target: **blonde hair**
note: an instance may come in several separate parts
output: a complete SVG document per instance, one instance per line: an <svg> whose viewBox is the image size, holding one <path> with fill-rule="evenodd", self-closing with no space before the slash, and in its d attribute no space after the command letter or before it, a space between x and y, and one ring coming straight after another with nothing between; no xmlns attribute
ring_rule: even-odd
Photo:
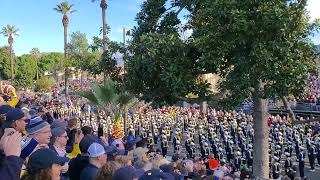
<svg viewBox="0 0 320 180"><path fill-rule="evenodd" d="M115 171L121 167L121 164L117 163L119 162L113 161L108 161L98 172L96 178L96 180L112 180L112 177Z"/></svg>
<svg viewBox="0 0 320 180"><path fill-rule="evenodd" d="M118 162L122 166L125 167L123 166L128 166L132 164L131 158L128 156L118 156L115 158L116 162Z"/></svg>
<svg viewBox="0 0 320 180"><path fill-rule="evenodd" d="M161 165L167 164L171 163L169 161L161 156L156 156L156 157L152 159L152 164L153 168L158 169L159 169Z"/></svg>

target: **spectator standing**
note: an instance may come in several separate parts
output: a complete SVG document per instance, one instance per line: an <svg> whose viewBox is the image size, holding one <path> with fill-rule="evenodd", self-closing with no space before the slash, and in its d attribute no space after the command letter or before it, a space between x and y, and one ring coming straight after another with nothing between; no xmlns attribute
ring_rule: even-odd
<svg viewBox="0 0 320 180"><path fill-rule="evenodd" d="M96 177L99 169L104 165L106 164L107 160L107 155L104 147L100 144L96 143L92 143L88 149L89 163L83 170L81 173L80 178L80 180L95 180Z"/></svg>

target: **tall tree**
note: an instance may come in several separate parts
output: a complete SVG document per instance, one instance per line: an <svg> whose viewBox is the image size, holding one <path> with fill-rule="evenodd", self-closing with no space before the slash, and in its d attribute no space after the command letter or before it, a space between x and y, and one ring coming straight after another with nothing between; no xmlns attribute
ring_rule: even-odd
<svg viewBox="0 0 320 180"><path fill-rule="evenodd" d="M77 11L72 9L74 5L72 4L69 5L69 3L65 1L66 2L62 2L55 7L54 10L63 15L62 22L64 29L64 57L67 58L67 31L69 22L69 18L68 16L73 13ZM67 84L68 78L68 67L66 67L65 70L65 94L67 97L68 93L68 82Z"/></svg>
<svg viewBox="0 0 320 180"><path fill-rule="evenodd" d="M6 80L10 79L10 51L8 46L5 46L0 48L0 75L1 79L0 80Z"/></svg>
<svg viewBox="0 0 320 180"><path fill-rule="evenodd" d="M188 41L182 40L179 34L181 23L178 16L182 8L174 8L175 3L169 3L170 6L166 6L168 0L148 0L143 3L141 12L136 15L137 26L132 31L132 41L128 48L129 48L126 59L126 74L125 79L126 87L134 94L138 97L142 94L141 98L156 105L173 104L180 100L185 100L188 93L193 93L204 99L210 93L208 90L208 83L198 78L202 71L197 65L197 58L198 54L196 48Z"/></svg>
<svg viewBox="0 0 320 180"><path fill-rule="evenodd" d="M254 113L253 172L254 178L269 178L269 144L268 140L269 134L269 129L267 125L267 98L274 96L282 97L291 94L297 94L301 92L305 86L308 73L314 68L314 46L309 38L311 33L317 25L315 24L310 25L308 16L306 10L307 0L301 0L297 1L289 0L274 1L264 0L257 1L247 0L236 0L232 1L226 0L197 0L195 1L184 1L185 6L189 8L191 15L191 19L190 24L193 30L192 38L198 50L202 54L199 58L199 65L208 72L218 73L222 78L220 85L220 90L226 90L229 102L237 104L247 97L252 97L254 105Z"/></svg>
<svg viewBox="0 0 320 180"><path fill-rule="evenodd" d="M38 62L41 57L41 54L39 48L32 48L32 51L31 49L30 54L34 60L36 64L36 80L40 79L39 78L39 71Z"/></svg>
<svg viewBox="0 0 320 180"><path fill-rule="evenodd" d="M104 41L102 41L103 47L103 51L105 51L107 47L107 30L106 17L107 1L108 0L102 0L100 1L100 5L102 12L102 32L103 36L102 40ZM92 2L98 1L96 0L92 0Z"/></svg>
<svg viewBox="0 0 320 180"><path fill-rule="evenodd" d="M14 26L8 25L5 27L3 27L1 33L6 37L8 37L9 48L10 54L9 52L10 56L10 68L11 70L10 69L11 75L11 84L13 84L14 75L13 58L13 48L14 36L17 36L18 34L19 29L18 29Z"/></svg>
<svg viewBox="0 0 320 180"><path fill-rule="evenodd" d="M84 59L88 53L88 49L89 45L85 33L82 33L78 31L77 32L73 32L71 35L70 41L68 44L68 46L70 54L70 58L72 62L73 66L77 68L77 70L80 70L80 79L81 91L83 87L82 85L83 77L82 71L83 69L81 65L83 64Z"/></svg>

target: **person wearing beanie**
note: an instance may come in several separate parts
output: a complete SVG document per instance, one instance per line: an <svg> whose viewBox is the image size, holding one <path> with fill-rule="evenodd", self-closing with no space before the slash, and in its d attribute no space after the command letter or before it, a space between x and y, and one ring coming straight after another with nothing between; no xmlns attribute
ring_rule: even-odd
<svg viewBox="0 0 320 180"><path fill-rule="evenodd" d="M23 133L24 130L25 132L27 118L25 116L22 110L21 109L13 108L5 114L6 119L3 124L2 127L5 128L13 128L17 131L21 133Z"/></svg>
<svg viewBox="0 0 320 180"><path fill-rule="evenodd" d="M34 117L36 118L31 119L27 127L27 131L29 135L37 141L40 145L45 147L46 145L47 147L50 142L50 139L52 135L49 123L43 120L39 117Z"/></svg>

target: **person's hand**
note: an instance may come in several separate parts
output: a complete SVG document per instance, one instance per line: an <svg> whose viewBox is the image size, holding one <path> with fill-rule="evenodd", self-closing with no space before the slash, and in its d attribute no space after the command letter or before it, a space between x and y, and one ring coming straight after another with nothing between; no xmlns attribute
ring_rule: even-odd
<svg viewBox="0 0 320 180"><path fill-rule="evenodd" d="M0 140L0 149L3 150L4 150L4 146L6 140L7 142L7 139L6 138L11 135L15 132L17 131L13 128L6 128L5 130L4 128L4 133L1 139Z"/></svg>
<svg viewBox="0 0 320 180"><path fill-rule="evenodd" d="M108 142L106 138L107 137L101 136L100 138L103 144L107 146L109 146Z"/></svg>
<svg viewBox="0 0 320 180"><path fill-rule="evenodd" d="M12 135L5 137L5 140L3 146L4 149L3 150L5 155L8 156L17 156L19 157L21 153L21 142L22 138L21 133L16 131Z"/></svg>
<svg viewBox="0 0 320 180"><path fill-rule="evenodd" d="M62 166L61 167L61 173L63 173L63 174L67 172L69 167L68 163L66 163Z"/></svg>
<svg viewBox="0 0 320 180"><path fill-rule="evenodd" d="M84 136L82 132L80 130L80 133L77 132L75 135L75 143L77 144L81 143L80 142Z"/></svg>

